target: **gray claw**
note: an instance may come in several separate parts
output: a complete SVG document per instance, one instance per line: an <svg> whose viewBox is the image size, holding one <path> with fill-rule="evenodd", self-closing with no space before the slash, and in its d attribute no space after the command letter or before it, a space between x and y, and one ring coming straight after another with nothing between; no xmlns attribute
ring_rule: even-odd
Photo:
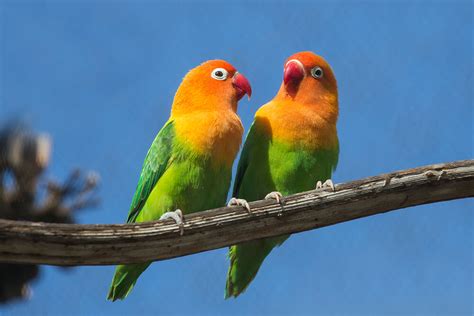
<svg viewBox="0 0 474 316"><path fill-rule="evenodd" d="M180 228L180 235L182 236L184 233L184 219L182 211L179 209L177 209L173 212L167 212L163 214L160 218L160 220L173 219Z"/></svg>
<svg viewBox="0 0 474 316"><path fill-rule="evenodd" d="M251 213L251 211L250 207L248 203L245 199L240 199L233 197L232 197L228 203L227 206L242 206L246 209L248 213Z"/></svg>
<svg viewBox="0 0 474 316"><path fill-rule="evenodd" d="M265 196L265 199L274 199L278 202L277 203L281 204L281 200L283 196L282 195L280 192L276 191L273 191L271 192Z"/></svg>
<svg viewBox="0 0 474 316"><path fill-rule="evenodd" d="M330 188L332 192L334 192L336 191L335 188L333 181L331 179L327 179L323 184L321 181L317 181L316 188L317 189L323 189Z"/></svg>

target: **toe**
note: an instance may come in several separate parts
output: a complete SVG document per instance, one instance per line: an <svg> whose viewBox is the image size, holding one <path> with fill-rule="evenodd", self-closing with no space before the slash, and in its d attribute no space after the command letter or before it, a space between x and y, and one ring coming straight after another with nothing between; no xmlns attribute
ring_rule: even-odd
<svg viewBox="0 0 474 316"><path fill-rule="evenodd" d="M334 193L335 189L335 187L333 181L330 179L329 179L325 181L323 185L323 187L327 187L331 188L331 189Z"/></svg>
<svg viewBox="0 0 474 316"><path fill-rule="evenodd" d="M232 197L230 201L229 201L227 205L228 207L235 206L241 206L245 208L249 213L251 212L249 204L245 199L240 199L233 197Z"/></svg>
<svg viewBox="0 0 474 316"><path fill-rule="evenodd" d="M227 205L228 207L238 205L237 199L234 197L232 197L229 201Z"/></svg>
<svg viewBox="0 0 474 316"><path fill-rule="evenodd" d="M272 191L274 192L271 192L265 196L265 199L274 199L278 202L276 203L281 203L282 194L281 193L277 191Z"/></svg>
<svg viewBox="0 0 474 316"><path fill-rule="evenodd" d="M178 209L174 212L167 212L163 214L160 218L160 220L166 220L171 218L172 219L179 225L183 224L183 218L182 211Z"/></svg>
<svg viewBox="0 0 474 316"><path fill-rule="evenodd" d="M250 213L251 211L249 204L246 200L243 200L243 205L245 209L246 207L247 212Z"/></svg>

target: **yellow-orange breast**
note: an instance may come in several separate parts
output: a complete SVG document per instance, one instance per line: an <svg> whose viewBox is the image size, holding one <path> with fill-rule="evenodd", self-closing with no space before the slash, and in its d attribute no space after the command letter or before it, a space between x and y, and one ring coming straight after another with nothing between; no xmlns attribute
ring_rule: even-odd
<svg viewBox="0 0 474 316"><path fill-rule="evenodd" d="M242 141L243 129L242 123L236 113L230 110L202 111L194 111L188 114L172 117L175 123L176 132L176 136L179 141L195 153L209 157L213 165L218 166L223 166L231 168L234 160L239 150Z"/></svg>
<svg viewBox="0 0 474 316"><path fill-rule="evenodd" d="M262 122L267 122L267 132L270 134L273 141L283 142L287 144L305 148L309 150L326 149L331 149L337 147L338 143L336 124L336 119L332 119L331 114L322 107L310 104L297 104L290 100L273 100L260 108L255 115L256 119Z"/></svg>

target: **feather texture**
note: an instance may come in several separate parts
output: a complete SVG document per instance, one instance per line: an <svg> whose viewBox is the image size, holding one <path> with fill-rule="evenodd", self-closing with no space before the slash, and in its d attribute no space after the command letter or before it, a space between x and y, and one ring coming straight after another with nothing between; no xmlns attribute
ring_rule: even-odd
<svg viewBox="0 0 474 316"><path fill-rule="evenodd" d="M336 124L338 113L337 90L335 80L329 65L320 57L308 52L296 54L288 59L298 59L304 66L306 72L297 89L289 92L284 83L274 99L259 109L246 139L239 163L232 196L252 201L262 199L270 192L278 191L285 195L314 189L317 181L324 181L330 178L337 165L339 152ZM242 243L229 248L230 266L228 272L225 293L225 297L236 297L244 291L255 277L264 260L274 248L281 245L290 236L288 235ZM309 74L314 66L322 67L328 76L323 80L317 80Z"/></svg>
<svg viewBox="0 0 474 316"><path fill-rule="evenodd" d="M236 71L231 65L223 61L209 61L190 71L184 79L175 96L170 118L155 138L146 156L127 219L128 223L157 220L166 212L180 209L186 214L224 205L230 184L232 165L241 143L243 127L236 113L237 97L240 92L236 92L230 81L217 81L210 76L212 70L218 67L224 67L231 74ZM142 272L149 266L150 262L117 266L108 295L108 300L124 299L131 291Z"/></svg>

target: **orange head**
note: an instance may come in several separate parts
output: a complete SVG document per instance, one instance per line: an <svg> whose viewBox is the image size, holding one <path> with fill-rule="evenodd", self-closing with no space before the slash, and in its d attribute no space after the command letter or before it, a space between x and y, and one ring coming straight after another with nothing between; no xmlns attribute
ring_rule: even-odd
<svg viewBox="0 0 474 316"><path fill-rule="evenodd" d="M246 93L250 99L252 91L249 81L241 74L229 63L223 60L211 60L205 62L188 72L184 78L176 93L172 109L172 116L181 113L188 113L195 110L202 111L206 111L232 109L235 113L238 102Z"/></svg>
<svg viewBox="0 0 474 316"><path fill-rule="evenodd" d="M299 104L317 107L318 111L326 112L337 119L338 108L337 83L333 71L327 62L321 57L309 51L297 53L289 57L285 62L284 67L283 82L276 98L281 99L292 100Z"/></svg>

